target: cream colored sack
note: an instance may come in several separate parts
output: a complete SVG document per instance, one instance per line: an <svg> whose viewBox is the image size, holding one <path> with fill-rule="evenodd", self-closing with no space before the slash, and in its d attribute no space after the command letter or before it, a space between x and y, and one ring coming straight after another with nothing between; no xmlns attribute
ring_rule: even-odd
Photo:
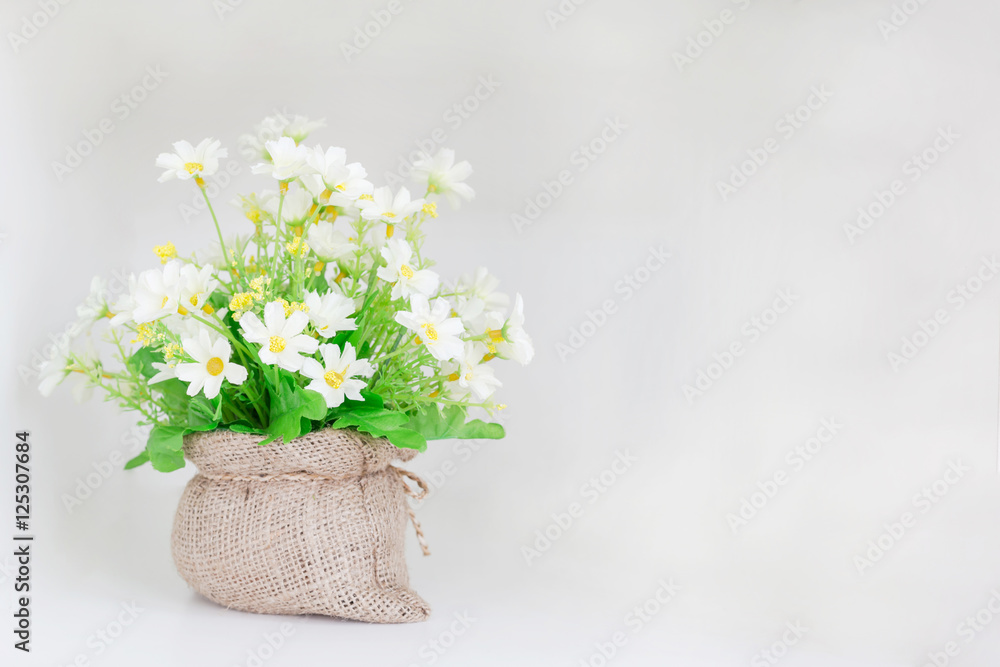
<svg viewBox="0 0 1000 667"><path fill-rule="evenodd" d="M262 437L222 430L186 436L184 454L200 470L184 490L174 523L172 549L178 572L197 592L226 607L265 614L320 614L377 623L417 622L428 618L430 606L410 589L404 551L406 525L409 517L403 472L391 465L393 460L409 461L416 453L352 431L325 429L288 442L257 446Z"/></svg>

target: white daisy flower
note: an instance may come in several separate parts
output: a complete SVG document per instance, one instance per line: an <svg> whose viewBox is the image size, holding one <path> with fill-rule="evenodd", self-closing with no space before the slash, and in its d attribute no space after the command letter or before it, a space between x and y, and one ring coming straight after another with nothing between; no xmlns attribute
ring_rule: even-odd
<svg viewBox="0 0 1000 667"><path fill-rule="evenodd" d="M310 246L317 255L325 261L329 261L354 256L359 247L356 240L335 229L333 222L320 221L309 227L307 239ZM351 230L352 236L355 231Z"/></svg>
<svg viewBox="0 0 1000 667"><path fill-rule="evenodd" d="M471 393L481 402L489 398L502 383L495 376L493 368L482 362L488 351L486 346L479 342L466 342L463 355L456 361L446 362L442 366L442 371L447 375L448 381L447 386L450 393L457 397L463 397Z"/></svg>
<svg viewBox="0 0 1000 667"><path fill-rule="evenodd" d="M42 396L49 397L60 383L66 378L70 371L70 348L68 340L60 340L53 348L49 357L42 365L39 370L39 382L38 389Z"/></svg>
<svg viewBox="0 0 1000 667"><path fill-rule="evenodd" d="M263 200L262 206L265 211L271 215L274 220L278 222L278 209L280 203L281 209L281 219L293 225L301 222L308 216L313 205L313 197L309 192L301 188L289 189L282 201L275 192Z"/></svg>
<svg viewBox="0 0 1000 667"><path fill-rule="evenodd" d="M320 119L316 121L309 120L307 116L296 115L289 120L282 130L284 136L292 138L296 143L300 143L307 138L310 133L317 129L325 126L325 119Z"/></svg>
<svg viewBox="0 0 1000 667"><path fill-rule="evenodd" d="M133 296L136 292L137 286L137 277L133 274L128 275L128 288L115 302L110 308L110 312L111 318L110 322L112 326L118 326L131 320L132 314L136 306L133 300Z"/></svg>
<svg viewBox="0 0 1000 667"><path fill-rule="evenodd" d="M457 291L465 293L472 297L480 299L485 310L494 311L504 311L509 307L510 299L507 294L497 291L499 284L499 279L489 273L487 267L479 267L471 276L467 274L461 276L458 282Z"/></svg>
<svg viewBox="0 0 1000 667"><path fill-rule="evenodd" d="M412 173L415 180L427 183L428 193L444 195L454 208L458 208L461 199L471 201L474 197L474 190L463 181L471 175L473 170L469 162L465 161L455 164L455 150L445 148L441 148L433 157L425 155L414 163Z"/></svg>
<svg viewBox="0 0 1000 667"><path fill-rule="evenodd" d="M151 269L143 272L139 275L131 300L135 307L132 313L132 319L138 324L146 323L163 318L178 311L180 292L180 275L182 263L178 260L172 260L160 269Z"/></svg>
<svg viewBox="0 0 1000 667"><path fill-rule="evenodd" d="M325 338L329 338L341 331L353 330L357 329L357 322L349 317L355 312L355 305L352 299L335 292L329 292L321 297L316 291L307 292L304 302L308 309L307 316L319 334Z"/></svg>
<svg viewBox="0 0 1000 667"><path fill-rule="evenodd" d="M346 163L346 150L338 147L328 147L325 152L317 145L309 154L307 162L317 173L313 183L321 186L318 192L314 192L321 202L335 205L350 206L363 194L370 194L374 191L372 183L366 180L367 172L360 163Z"/></svg>
<svg viewBox="0 0 1000 667"><path fill-rule="evenodd" d="M529 363L533 357L534 351L532 340L523 328L524 320L522 295L516 294L515 304L511 314L505 321L502 314L498 312L488 313L486 317L486 332L490 337L487 343L490 352L505 359L513 360L523 365Z"/></svg>
<svg viewBox="0 0 1000 667"><path fill-rule="evenodd" d="M265 142L265 148L271 158L270 162L264 162L253 166L251 170L255 174L268 174L280 181L288 181L309 172L306 160L308 149L297 145L291 136Z"/></svg>
<svg viewBox="0 0 1000 667"><path fill-rule="evenodd" d="M208 304L208 300L220 284L213 276L213 266L207 266L199 269L193 265L187 264L182 267L180 276L179 299L178 312L183 315L192 310L197 310L203 308Z"/></svg>
<svg viewBox="0 0 1000 667"><path fill-rule="evenodd" d="M195 147L186 141L179 141L173 144L174 153L161 153L156 160L156 166L167 170L157 179L161 182L173 179L187 180L193 178L201 178L215 174L219 167L219 158L228 156L227 149L220 148L221 142L207 137Z"/></svg>
<svg viewBox="0 0 1000 667"><path fill-rule="evenodd" d="M401 187L394 198L390 188L386 186L375 189L371 199L361 199L356 203L361 212L361 217L369 221L376 220L390 224L395 224L420 211L424 203L423 199L412 200L409 192L406 187Z"/></svg>
<svg viewBox="0 0 1000 667"><path fill-rule="evenodd" d="M165 363L152 362L152 365L158 372L148 380L148 384L152 385L161 382L178 377L177 376L175 367Z"/></svg>
<svg viewBox="0 0 1000 667"><path fill-rule="evenodd" d="M404 240L392 238L388 240L381 252L382 257L386 260L388 266L380 267L377 271L377 276L387 282L392 283L391 299L407 298L416 293L429 297L437 290L439 283L439 277L435 272L426 269L416 270L411 266L412 250Z"/></svg>
<svg viewBox="0 0 1000 667"><path fill-rule="evenodd" d="M371 377L375 371L367 359L357 359L355 350L350 343L345 343L343 352L334 344L323 344L319 348L323 360L323 364L312 358L306 359L301 373L314 380L305 388L323 394L328 408L334 408L342 404L346 398L359 401L364 399L359 392L367 386L367 382L354 377Z"/></svg>
<svg viewBox="0 0 1000 667"><path fill-rule="evenodd" d="M111 315L108 303L108 282L99 276L92 278L89 293L84 302L79 305L76 310L81 325L85 327Z"/></svg>
<svg viewBox="0 0 1000 667"><path fill-rule="evenodd" d="M395 320L417 334L418 343L424 344L432 355L440 361L451 360L463 354L465 343L458 337L465 331L461 319L450 317L451 307L445 299L436 299L432 308L426 296L417 292L410 299L411 312L402 311L395 313Z"/></svg>
<svg viewBox="0 0 1000 667"><path fill-rule="evenodd" d="M178 364L174 370L177 378L188 383L187 395L194 396L203 390L207 399L215 398L219 393L224 379L235 385L240 385L247 379L248 373L246 367L230 362L232 348L225 338L219 337L213 341L207 330L202 329L198 337L182 339L182 344L185 351L196 362Z"/></svg>
<svg viewBox="0 0 1000 667"><path fill-rule="evenodd" d="M248 160L254 158L269 160L270 156L267 151L265 145L267 141L279 139L283 136L288 136L298 143L302 141L314 130L325 125L324 120L312 121L303 116L297 115L292 118L282 115L264 117L262 122L254 127L254 134L244 134L239 139L241 151Z"/></svg>
<svg viewBox="0 0 1000 667"><path fill-rule="evenodd" d="M258 354L264 364L276 365L288 371L297 371L302 368L303 360L302 354L313 354L318 346L318 340L302 333L310 321L307 314L301 311L295 311L286 319L284 305L274 300L264 307L264 323L252 312L247 312L239 319L245 340L262 345Z"/></svg>

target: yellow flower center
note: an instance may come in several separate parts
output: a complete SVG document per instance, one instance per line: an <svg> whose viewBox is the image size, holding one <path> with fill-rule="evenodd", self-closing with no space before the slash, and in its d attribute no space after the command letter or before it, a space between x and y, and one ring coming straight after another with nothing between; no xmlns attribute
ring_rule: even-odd
<svg viewBox="0 0 1000 667"><path fill-rule="evenodd" d="M169 297L168 296L164 296L162 301L161 304L161 309L166 307L167 302L169 301Z"/></svg>
<svg viewBox="0 0 1000 667"><path fill-rule="evenodd" d="M498 329L487 329L486 333L488 334L493 343L503 342L504 338L503 339L502 331Z"/></svg>
<svg viewBox="0 0 1000 667"><path fill-rule="evenodd" d="M210 315L214 313L215 311L211 304L205 304L205 305L202 309L202 310L205 314Z"/></svg>
<svg viewBox="0 0 1000 667"><path fill-rule="evenodd" d="M319 201L325 204L329 199L332 193L330 189L327 188L320 194Z"/></svg>
<svg viewBox="0 0 1000 667"><path fill-rule="evenodd" d="M438 340L438 333L435 328L433 324L429 323L425 323L421 325L424 330L424 335L428 340L433 342Z"/></svg>
<svg viewBox="0 0 1000 667"><path fill-rule="evenodd" d="M213 357L206 363L206 369L209 374L213 376L218 376L223 372L224 366L224 362L218 357Z"/></svg>
<svg viewBox="0 0 1000 667"><path fill-rule="evenodd" d="M408 279L412 279L414 277L414 273L412 269L404 264L400 266L399 273L404 277Z"/></svg>
<svg viewBox="0 0 1000 667"><path fill-rule="evenodd" d="M340 387L345 379L345 374L331 370L324 373L324 380L329 386L335 389Z"/></svg>
<svg viewBox="0 0 1000 667"><path fill-rule="evenodd" d="M204 170L204 166L200 163L194 162L188 162L183 166L187 172L192 175L196 173Z"/></svg>
<svg viewBox="0 0 1000 667"><path fill-rule="evenodd" d="M387 224L386 233L386 238L392 238L392 237L394 233L394 225L391 225Z"/></svg>
<svg viewBox="0 0 1000 667"><path fill-rule="evenodd" d="M177 309L178 314L184 316L188 315L189 311L182 306L178 306L178 311Z"/></svg>
<svg viewBox="0 0 1000 667"><path fill-rule="evenodd" d="M285 349L286 345L285 339L279 336L271 336L269 342L269 348L270 352L275 353L281 353Z"/></svg>
<svg viewBox="0 0 1000 667"><path fill-rule="evenodd" d="M438 216L436 205L437 204L433 202L429 202L424 204L422 208L422 212L428 215L432 218L437 218Z"/></svg>
<svg viewBox="0 0 1000 667"><path fill-rule="evenodd" d="M192 296L189 300L190 304L194 307L198 307L199 301L200 293Z"/></svg>
<svg viewBox="0 0 1000 667"><path fill-rule="evenodd" d="M395 218L396 214L392 211L388 211L383 214L385 218Z"/></svg>
<svg viewBox="0 0 1000 667"><path fill-rule="evenodd" d="M459 380L460 376L457 372L452 372L447 378L448 380L453 382Z"/></svg>
<svg viewBox="0 0 1000 667"><path fill-rule="evenodd" d="M160 259L162 264L166 264L171 259L177 256L176 248L172 242L168 242L167 244L160 246L154 246L154 252Z"/></svg>

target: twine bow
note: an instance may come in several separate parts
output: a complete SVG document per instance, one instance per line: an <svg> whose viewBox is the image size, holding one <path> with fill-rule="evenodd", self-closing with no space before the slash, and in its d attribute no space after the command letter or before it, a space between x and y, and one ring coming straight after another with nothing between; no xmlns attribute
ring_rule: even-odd
<svg viewBox="0 0 1000 667"><path fill-rule="evenodd" d="M405 494L416 500L421 500L429 495L429 488L426 482L415 473L390 465L389 468L394 471L403 487ZM430 556L430 550L420 524L416 517L414 510L407 501L406 509L416 533L423 555ZM407 478L413 481L420 489L419 493L413 490L406 481Z"/></svg>

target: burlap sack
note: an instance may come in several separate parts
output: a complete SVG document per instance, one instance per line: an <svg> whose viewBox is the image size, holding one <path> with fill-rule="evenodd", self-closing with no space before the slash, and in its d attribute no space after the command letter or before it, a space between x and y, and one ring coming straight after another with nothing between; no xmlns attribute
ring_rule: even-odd
<svg viewBox="0 0 1000 667"><path fill-rule="evenodd" d="M258 446L261 437L222 431L195 434L185 437L184 454L199 470L182 494L173 529L172 552L178 572L197 592L226 607L265 614L319 614L379 623L425 621L431 608L409 588L404 552L405 532L409 518L405 486L399 470L389 464L394 460L409 461L416 452L396 448L386 441L343 430L327 429L287 442Z"/></svg>

